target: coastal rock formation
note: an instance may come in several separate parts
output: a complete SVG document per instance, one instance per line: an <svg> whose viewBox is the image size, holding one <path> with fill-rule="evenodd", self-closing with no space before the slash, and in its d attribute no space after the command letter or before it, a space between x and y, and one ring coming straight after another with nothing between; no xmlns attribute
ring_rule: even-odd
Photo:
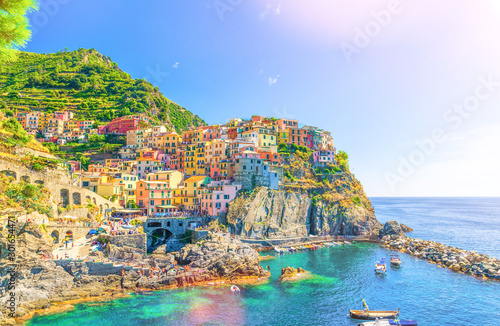
<svg viewBox="0 0 500 326"><path fill-rule="evenodd" d="M249 238L265 238L304 237L310 235L369 235L381 228L381 224L376 220L374 212L361 205L350 204L340 201L333 203L327 203L323 201L313 201L308 195L290 191L274 190L263 187L249 196L240 196L231 203L227 217L227 222L232 233Z"/></svg>
<svg viewBox="0 0 500 326"><path fill-rule="evenodd" d="M15 291L15 317L22 317L30 314L39 309L52 309L56 305L71 300L92 300L96 298L120 295L125 291L132 291L145 288L151 290L224 280L241 281L264 279L270 276L269 272L262 269L259 265L259 255L255 250L237 240L230 238L228 234L211 234L208 240L184 247L177 255L156 253L146 257L144 252L137 248L109 245L104 253L99 251L101 257L100 262L72 260L55 261L48 259L52 252L52 243L40 227L33 222L17 226L15 233L17 237L16 250L18 265L16 269ZM10 297L7 290L10 278L11 269L8 265L5 243L2 243L0 266L0 325L5 325L10 323L7 301ZM4 239L6 235L6 229L0 229L0 236Z"/></svg>
<svg viewBox="0 0 500 326"><path fill-rule="evenodd" d="M409 227L404 224L400 224L401 230L405 233L411 232L414 231L413 229Z"/></svg>
<svg viewBox="0 0 500 326"><path fill-rule="evenodd" d="M397 221L388 221L390 222L386 222L382 230L379 231L379 238L383 238L387 236L394 236L403 237L406 235L405 234L400 226Z"/></svg>
<svg viewBox="0 0 500 326"><path fill-rule="evenodd" d="M279 279L280 282L287 282L300 280L302 279L311 277L312 275L310 272L306 271L300 267L296 269L292 267L289 266L281 269L281 275Z"/></svg>
<svg viewBox="0 0 500 326"><path fill-rule="evenodd" d="M207 269L212 271L214 276L224 278L247 277L266 277L271 276L269 272L261 268L259 264L260 256L254 249L238 240L232 239L229 234L217 233L211 233L206 241L201 241L196 244L188 244L177 253L176 259L180 264L195 268Z"/></svg>
<svg viewBox="0 0 500 326"><path fill-rule="evenodd" d="M480 277L485 277L500 280L500 260L485 255L479 254L474 251L468 251L461 249L444 245L445 244L406 237L399 237L385 241L385 245L389 248L398 250L428 261L438 264L438 266L448 268L455 272L460 272Z"/></svg>

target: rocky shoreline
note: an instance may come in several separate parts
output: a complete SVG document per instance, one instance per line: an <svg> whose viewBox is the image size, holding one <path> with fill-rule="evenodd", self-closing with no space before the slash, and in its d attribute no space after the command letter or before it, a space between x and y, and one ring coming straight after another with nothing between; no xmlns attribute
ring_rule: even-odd
<svg viewBox="0 0 500 326"><path fill-rule="evenodd" d="M430 262L436 264L440 267L447 268L453 271L481 278L500 281L500 260L473 251L469 251L454 247L447 246L437 242L412 238L404 236L394 235L383 237L383 246L393 250L397 250Z"/></svg>
<svg viewBox="0 0 500 326"><path fill-rule="evenodd" d="M10 269L6 256L8 252L2 246L0 261L0 325L20 325L39 313L56 313L71 309L73 304L89 301L96 301L114 299L128 293L205 285L210 286L265 282L271 275L259 265L260 255L252 248L236 239L232 239L229 234L211 233L208 238L193 244L188 244L177 253L156 252L148 256L135 250L132 255L128 247L109 246L95 257L106 262L100 262L69 260L60 261L40 258L52 254L53 245L45 233L35 223L28 223L16 229L17 245L16 251L18 263L15 274L15 303L14 316L9 316L7 301L10 296L7 292L10 276Z"/></svg>

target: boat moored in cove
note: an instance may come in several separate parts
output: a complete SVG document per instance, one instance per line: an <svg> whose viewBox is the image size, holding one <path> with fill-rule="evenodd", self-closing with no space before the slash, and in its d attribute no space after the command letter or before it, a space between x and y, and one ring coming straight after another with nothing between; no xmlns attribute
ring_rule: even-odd
<svg viewBox="0 0 500 326"><path fill-rule="evenodd" d="M350 310L350 317L355 319L370 320L374 320L380 318L391 318L396 319L399 313L400 308L396 311L370 311L368 306L365 300L363 299L362 301L364 306L364 310Z"/></svg>
<svg viewBox="0 0 500 326"><path fill-rule="evenodd" d="M399 255L391 255L390 262L391 265L395 267L400 267L402 263L399 257Z"/></svg>
<svg viewBox="0 0 500 326"><path fill-rule="evenodd" d="M401 320L397 318L395 319L376 319L375 321L365 322L358 324L358 326L393 326L391 325L398 326L418 326L418 325L417 321L413 320Z"/></svg>
<svg viewBox="0 0 500 326"><path fill-rule="evenodd" d="M385 259L386 259L385 257L375 263L375 273L378 274L385 274L386 272L386 263Z"/></svg>

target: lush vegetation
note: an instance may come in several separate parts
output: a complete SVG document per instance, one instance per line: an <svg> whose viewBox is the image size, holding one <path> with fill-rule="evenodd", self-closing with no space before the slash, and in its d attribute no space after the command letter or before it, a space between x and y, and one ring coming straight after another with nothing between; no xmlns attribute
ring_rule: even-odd
<svg viewBox="0 0 500 326"><path fill-rule="evenodd" d="M47 149L43 147L40 143L35 140L33 136L27 134L27 133L24 129L15 118L10 118L6 119L0 114L0 144L9 148L17 145L44 152L47 152Z"/></svg>
<svg viewBox="0 0 500 326"><path fill-rule="evenodd" d="M2 64L6 61L12 61L16 59L17 49L24 46L31 35L28 20L25 13L37 9L37 1L33 0L0 0L0 63Z"/></svg>
<svg viewBox="0 0 500 326"><path fill-rule="evenodd" d="M51 218L53 214L50 204L50 194L48 190L41 185L33 185L25 182L13 183L11 178L0 172L0 209L11 209L26 210L27 214L37 210L40 214L45 214Z"/></svg>
<svg viewBox="0 0 500 326"><path fill-rule="evenodd" d="M160 93L158 88L143 79L132 79L129 74L124 72L108 57L101 54L94 50L81 49L71 52L63 51L53 54L20 53L17 61L5 64L0 74L0 109L5 111L6 116L11 116L19 110L53 112L59 110L70 110L76 114L76 118L83 119L92 119L96 121L96 125L101 125L118 117L137 114L147 116L153 124L164 124L172 130L181 131L193 126L204 125L204 121L184 108L166 98Z"/></svg>

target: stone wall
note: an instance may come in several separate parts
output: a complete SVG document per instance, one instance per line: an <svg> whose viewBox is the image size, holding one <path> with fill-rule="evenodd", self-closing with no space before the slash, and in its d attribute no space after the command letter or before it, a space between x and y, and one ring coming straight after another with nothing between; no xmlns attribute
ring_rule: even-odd
<svg viewBox="0 0 500 326"><path fill-rule="evenodd" d="M41 184L51 192L56 203L64 207L71 205L86 205L90 202L98 207L100 213L103 214L107 208L120 208L120 206L87 189L73 185L68 172L61 170L54 170L46 168L41 171L36 171L21 165L16 160L9 160L2 158L0 161L0 172L4 172L13 177L17 182L22 180L29 183L37 184Z"/></svg>
<svg viewBox="0 0 500 326"><path fill-rule="evenodd" d="M110 236L112 235L101 235L99 236L109 240L109 243L119 247L123 247L125 246L140 249L147 253L147 236L144 232L139 234L125 235Z"/></svg>

